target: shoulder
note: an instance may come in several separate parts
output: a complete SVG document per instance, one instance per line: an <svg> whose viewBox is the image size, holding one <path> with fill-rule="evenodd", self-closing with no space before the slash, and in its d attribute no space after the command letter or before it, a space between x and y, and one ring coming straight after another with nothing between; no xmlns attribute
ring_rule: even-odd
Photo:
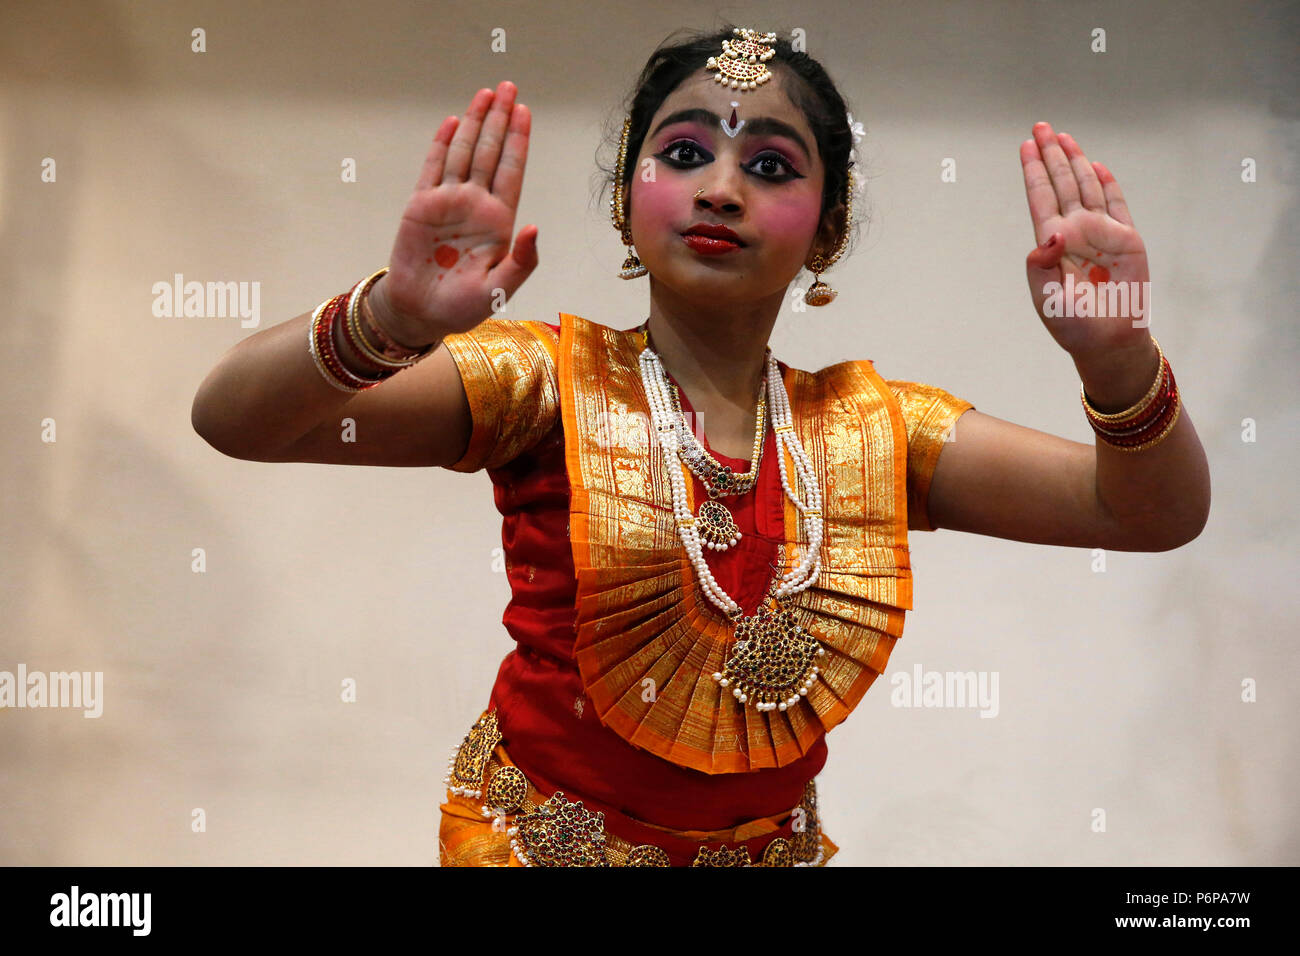
<svg viewBox="0 0 1300 956"><path fill-rule="evenodd" d="M873 360L861 359L840 362L823 368L814 373L795 373L812 376L815 382L822 383L844 395L853 394L861 399L876 393L885 404L896 406L904 422L909 446L913 447L936 439L941 441L955 420L965 411L974 407L972 403L939 386L906 379L883 378L875 367Z"/></svg>
<svg viewBox="0 0 1300 956"><path fill-rule="evenodd" d="M482 341L500 339L511 339L527 341L531 338L546 341L558 339L560 326L538 320L509 318L493 316L485 319L468 331L448 335L445 340L462 340L471 338Z"/></svg>
<svg viewBox="0 0 1300 956"><path fill-rule="evenodd" d="M473 356L488 362L513 361L525 360L540 367L554 364L559 339L558 328L541 321L490 317L466 332L455 333L444 338L443 343L459 364Z"/></svg>
<svg viewBox="0 0 1300 956"><path fill-rule="evenodd" d="M898 402L908 429L909 439L927 425L943 427L965 411L974 407L971 403L938 386L920 382L896 379L885 379L885 384Z"/></svg>
<svg viewBox="0 0 1300 956"><path fill-rule="evenodd" d="M950 394L940 387L920 382L896 379L884 379L885 383L900 401L928 401L941 396Z"/></svg>
<svg viewBox="0 0 1300 956"><path fill-rule="evenodd" d="M447 336L443 341L457 368L471 413L471 436L465 455L450 469L464 472L500 468L533 447L559 421L559 397L557 363L558 335L553 327L542 321L491 317L466 332Z"/></svg>
<svg viewBox="0 0 1300 956"><path fill-rule="evenodd" d="M810 395L837 396L842 399L870 405L894 405L894 396L877 372L872 361L868 359L842 361L813 370L792 368L778 359L777 363L784 379L802 384L802 389Z"/></svg>

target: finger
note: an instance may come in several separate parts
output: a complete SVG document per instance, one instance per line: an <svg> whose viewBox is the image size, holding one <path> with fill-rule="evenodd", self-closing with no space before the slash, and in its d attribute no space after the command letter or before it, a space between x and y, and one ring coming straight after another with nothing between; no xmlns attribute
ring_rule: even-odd
<svg viewBox="0 0 1300 956"><path fill-rule="evenodd" d="M459 120L457 116L448 116L437 131L424 163L415 187L417 191L440 185L448 147Z"/></svg>
<svg viewBox="0 0 1300 956"><path fill-rule="evenodd" d="M442 181L446 183L459 183L465 181L480 128L494 95L491 89L483 88L476 92L449 146Z"/></svg>
<svg viewBox="0 0 1300 956"><path fill-rule="evenodd" d="M1062 214L1066 215L1081 205L1078 188L1073 171L1055 133L1047 122L1039 122L1033 126L1033 133L1057 196L1059 206Z"/></svg>
<svg viewBox="0 0 1300 956"><path fill-rule="evenodd" d="M1036 241L1042 241L1048 237L1044 234L1045 222L1060 215L1056 192L1052 186L1047 170L1041 158L1037 145L1033 139L1022 141L1020 152L1027 198Z"/></svg>
<svg viewBox="0 0 1300 956"><path fill-rule="evenodd" d="M530 224L520 230L510 253L489 272L489 282L494 287L498 287L504 290L508 299L513 294L537 266L539 260L536 242L538 231L536 225Z"/></svg>
<svg viewBox="0 0 1300 956"><path fill-rule="evenodd" d="M498 85L491 107L481 128L473 154L469 181L488 189L495 172L501 153L506 128L511 116L517 91L516 85L509 81L502 81Z"/></svg>
<svg viewBox="0 0 1300 956"><path fill-rule="evenodd" d="M1047 289L1048 283L1063 283L1063 273L1060 265L1065 246L1060 233L1052 232L1045 244L1041 244L1029 253L1026 259L1026 274L1035 308L1041 313L1044 304L1048 297Z"/></svg>
<svg viewBox="0 0 1300 956"><path fill-rule="evenodd" d="M1052 232L1047 239L1028 254L1026 262L1029 268L1042 271L1059 272L1059 265L1065 253L1065 244L1059 232Z"/></svg>
<svg viewBox="0 0 1300 956"><path fill-rule="evenodd" d="M531 113L524 104L516 104L513 110L502 153L490 190L512 209L517 209L527 157L531 124Z"/></svg>
<svg viewBox="0 0 1300 956"><path fill-rule="evenodd" d="M1100 162L1092 163L1103 189L1106 200L1106 212L1114 219L1126 225L1133 226L1133 220L1119 185L1110 170Z"/></svg>
<svg viewBox="0 0 1300 956"><path fill-rule="evenodd" d="M1069 161L1080 191L1081 201L1085 208L1101 212L1106 212L1106 200L1102 186L1094 170L1076 141L1068 133L1058 132L1058 139Z"/></svg>

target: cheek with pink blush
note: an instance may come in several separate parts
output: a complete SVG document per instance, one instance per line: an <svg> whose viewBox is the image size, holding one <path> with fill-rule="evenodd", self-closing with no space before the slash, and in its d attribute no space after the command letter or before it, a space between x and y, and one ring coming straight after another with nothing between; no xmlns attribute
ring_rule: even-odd
<svg viewBox="0 0 1300 956"><path fill-rule="evenodd" d="M755 207L751 227L760 236L783 237L787 240L811 243L818 226L820 210L818 204L807 202L788 202Z"/></svg>
<svg viewBox="0 0 1300 956"><path fill-rule="evenodd" d="M634 199L632 204L638 229L647 236L664 237L686 227L682 220L683 216L689 217L692 207L691 193L683 183L673 183L664 178L653 181L635 181L633 187Z"/></svg>

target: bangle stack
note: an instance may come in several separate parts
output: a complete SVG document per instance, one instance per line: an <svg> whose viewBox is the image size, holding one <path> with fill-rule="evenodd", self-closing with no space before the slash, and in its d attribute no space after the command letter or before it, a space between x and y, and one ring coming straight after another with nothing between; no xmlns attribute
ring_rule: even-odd
<svg viewBox="0 0 1300 956"><path fill-rule="evenodd" d="M343 391L357 392L376 386L403 369L415 364L434 349L433 344L417 349L401 346L380 328L369 308L367 293L373 284L388 271L386 267L359 282L349 291L322 302L313 313L309 333L309 350L318 369L329 384ZM340 358L335 343L335 327L370 374L359 374L346 367Z"/></svg>
<svg viewBox="0 0 1300 956"><path fill-rule="evenodd" d="M1092 406L1082 385L1080 390L1081 398L1089 423L1101 441L1122 451L1138 451L1152 447L1164 440L1176 425L1181 409L1177 387L1170 364L1152 335L1161 361L1155 380L1145 396L1129 409L1114 413L1102 413Z"/></svg>

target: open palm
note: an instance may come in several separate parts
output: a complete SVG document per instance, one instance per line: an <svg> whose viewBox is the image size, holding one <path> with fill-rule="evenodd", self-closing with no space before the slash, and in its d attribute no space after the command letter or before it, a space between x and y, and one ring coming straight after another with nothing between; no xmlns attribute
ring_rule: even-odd
<svg viewBox="0 0 1300 956"><path fill-rule="evenodd" d="M511 241L527 155L531 116L524 104L515 104L516 86L504 80L495 91L483 88L473 98L463 121L453 116L443 121L426 158L413 195L404 210L384 280L384 297L388 307L406 323L446 335L469 330L500 309L537 265L536 226L522 228L512 250Z"/></svg>
<svg viewBox="0 0 1300 956"><path fill-rule="evenodd" d="M1020 154L1029 208L1038 246L1027 257L1026 266L1031 295L1040 318L1059 345L1078 359L1139 346L1148 336L1149 310L1149 272L1145 247L1134 225L1120 187L1108 169L1100 163L1090 163L1076 142L1066 133L1055 133L1048 123L1037 123L1032 138L1021 143ZM1131 294L1127 309L1105 314L1052 314L1049 301L1053 282L1068 290L1067 277L1072 278L1077 312L1084 311L1078 295L1084 285L1092 285L1096 292L1100 283L1122 283Z"/></svg>

